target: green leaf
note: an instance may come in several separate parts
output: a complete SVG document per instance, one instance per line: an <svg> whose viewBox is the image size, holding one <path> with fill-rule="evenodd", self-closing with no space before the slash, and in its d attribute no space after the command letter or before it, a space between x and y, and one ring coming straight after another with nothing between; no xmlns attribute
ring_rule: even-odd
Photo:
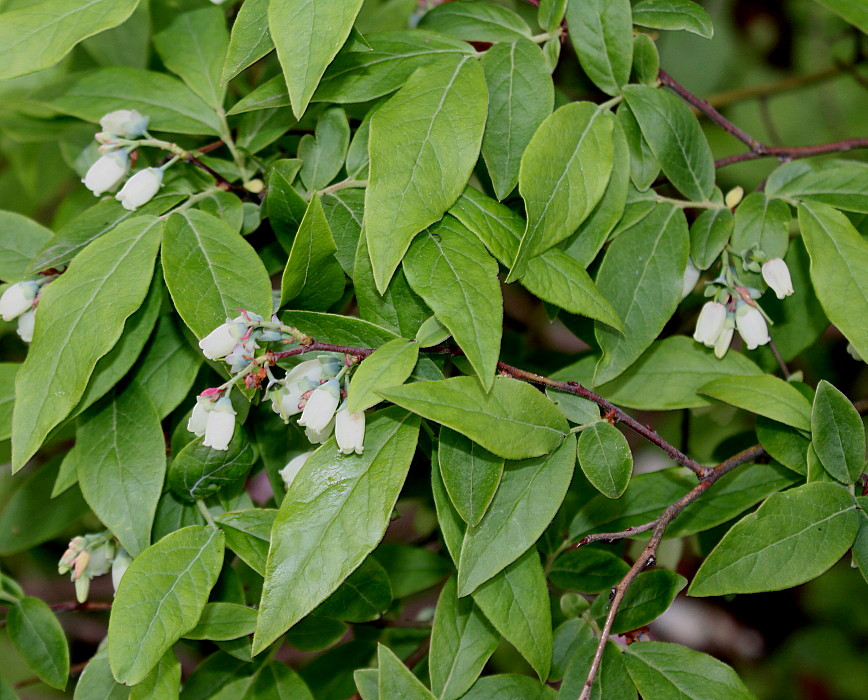
<svg viewBox="0 0 868 700"><path fill-rule="evenodd" d="M236 426L227 450L217 450L203 445L204 436L192 440L176 455L169 468L167 483L172 492L178 497L191 502L205 498L231 485L246 476L256 459L256 453L241 427Z"/></svg>
<svg viewBox="0 0 868 700"><path fill-rule="evenodd" d="M584 0L580 2L573 0L568 5L566 16L572 42L584 71L594 84L609 95L621 94L621 89L629 80L632 65L633 33L629 0Z"/></svg>
<svg viewBox="0 0 868 700"><path fill-rule="evenodd" d="M432 691L440 700L457 700L473 685L499 642L499 636L471 598L458 599L455 577L451 577L443 588L437 603L432 631L429 663Z"/></svg>
<svg viewBox="0 0 868 700"><path fill-rule="evenodd" d="M611 631L616 634L621 634L647 625L656 619L668 609L675 597L687 584L687 579L673 572L663 569L657 569L640 573L625 594L614 620ZM588 613L599 623L607 616L610 603L608 596L599 595Z"/></svg>
<svg viewBox="0 0 868 700"><path fill-rule="evenodd" d="M514 189L518 182L521 157L537 128L551 112L554 102L554 90L550 72L540 49L531 41L521 39L512 43L497 44L486 51L481 61L489 93L488 115L481 150L498 199L502 200ZM436 9L447 10L451 7L461 11L463 3L449 3ZM472 3L493 10L501 8L480 3Z"/></svg>
<svg viewBox="0 0 868 700"><path fill-rule="evenodd" d="M0 80L17 77L45 69L55 64L83 39L120 24L130 16L140 0L42 0L41 2L27 3L16 10L4 12L0 16Z"/></svg>
<svg viewBox="0 0 868 700"><path fill-rule="evenodd" d="M625 98L640 127L643 136L666 175L675 187L693 201L707 201L711 195L715 179L713 159L708 143L696 118L688 107L680 98L665 90L636 85L624 87Z"/></svg>
<svg viewBox="0 0 868 700"><path fill-rule="evenodd" d="M677 644L658 642L641 642L628 646L624 658L627 669L637 688L645 700L668 700L676 696L688 700L755 700L755 696L747 688L732 668L712 657Z"/></svg>
<svg viewBox="0 0 868 700"><path fill-rule="evenodd" d="M779 378L769 375L761 376L734 376L719 378L702 386L699 390L702 393L748 411L806 431L811 430L811 404L794 386Z"/></svg>
<svg viewBox="0 0 868 700"><path fill-rule="evenodd" d="M523 459L547 454L559 446L567 431L567 424L557 408L539 392L528 384L510 378L497 378L490 392L486 394L477 379L470 377L455 377L439 381L415 383L378 392L385 398L424 417L456 430L495 454L508 459Z"/></svg>
<svg viewBox="0 0 868 700"><path fill-rule="evenodd" d="M807 452L811 442L802 432L790 426L759 416L756 421L756 428L757 438L767 452L777 461L799 474L807 475Z"/></svg>
<svg viewBox="0 0 868 700"><path fill-rule="evenodd" d="M439 469L446 489L453 505L463 520L470 525L478 525L492 501L500 483L505 461L460 434L447 428L443 428L440 433L438 453L439 459Z"/></svg>
<svg viewBox="0 0 868 700"><path fill-rule="evenodd" d="M667 205L657 205L651 213L632 227L618 235L607 250L595 280L601 293L612 303L625 328L623 334L612 328L596 324L595 334L603 353L595 369L594 385L603 384L617 377L635 362L657 337L676 309L680 300L688 254L688 231L683 211ZM625 276L624 270L631 270L630 276Z"/></svg>
<svg viewBox="0 0 868 700"><path fill-rule="evenodd" d="M353 317L306 311L285 311L280 314L281 321L286 324L297 328L307 335L314 337L317 341L340 345L367 347L377 347L397 337L395 334L375 324Z"/></svg>
<svg viewBox="0 0 868 700"><path fill-rule="evenodd" d="M691 0L645 0L633 6L633 23L638 25L657 29L674 30L685 30L711 40L714 32L711 20L704 8Z"/></svg>
<svg viewBox="0 0 868 700"><path fill-rule="evenodd" d="M342 108L334 107L323 112L317 120L314 134L305 134L299 143L297 156L303 160L300 172L300 178L308 190L318 190L324 188L337 176L344 164L350 139L350 129L346 114Z"/></svg>
<svg viewBox="0 0 868 700"><path fill-rule="evenodd" d="M225 85L221 85L221 74L227 51L229 40L224 13L219 7L209 7L178 15L168 27L154 36L153 41L156 49L166 67L180 77L190 89L215 110L221 110L225 93Z"/></svg>
<svg viewBox="0 0 868 700"><path fill-rule="evenodd" d="M609 641L604 647L602 659L590 695L590 700L636 700L636 691L624 665L623 655L619 646ZM578 698L582 691L595 654L598 640L591 634L590 637L582 639L565 669L559 696L561 698Z"/></svg>
<svg viewBox="0 0 868 700"><path fill-rule="evenodd" d="M276 46L279 60L282 67L294 114L300 119L304 113L327 67L332 61L349 35L363 0L270 0L268 7L268 19L270 32Z"/></svg>
<svg viewBox="0 0 868 700"><path fill-rule="evenodd" d="M550 666L552 650L551 610L545 577L537 551L531 548L516 561L479 587L473 594L473 598L486 617L503 637L512 644L533 667L541 678L547 677ZM438 469L432 469L432 490L442 534L453 561L458 562L465 526L449 500Z"/></svg>
<svg viewBox="0 0 868 700"><path fill-rule="evenodd" d="M618 583L629 570L629 566L623 559L605 550L584 546L580 548L564 552L554 562L548 573L549 580L558 588L588 593L602 593Z"/></svg>
<svg viewBox="0 0 868 700"><path fill-rule="evenodd" d="M179 202L185 196L180 194L165 194L161 191L152 200L135 211L127 211L115 198L105 198L75 217L59 229L55 235L42 247L28 267L27 273L30 274L54 267L61 268L65 266L82 250L95 240L127 220L151 214L159 215Z"/></svg>
<svg viewBox="0 0 868 700"><path fill-rule="evenodd" d="M862 472L865 465L865 453L866 449L865 432L859 413L845 395L825 380L820 380L814 399L811 420L811 429L814 449L827 472L838 480L846 484L853 484Z"/></svg>
<svg viewBox="0 0 868 700"><path fill-rule="evenodd" d="M520 16L506 8L493 5L475 0L463 0L436 6L424 14L419 23L419 28L450 35L468 41L496 43L501 42L514 42L531 37L531 31L527 24Z"/></svg>
<svg viewBox="0 0 868 700"><path fill-rule="evenodd" d="M137 383L133 382L122 391L116 389L96 409L85 416L76 430L76 457L78 481L86 500L102 523L115 535L126 550L135 558L148 547L156 507L162 492L166 468L166 446L159 417L149 397Z"/></svg>
<svg viewBox="0 0 868 700"><path fill-rule="evenodd" d="M859 0L815 0L823 6L837 14L849 23L857 27L864 33L868 33L868 11Z"/></svg>
<svg viewBox="0 0 868 700"><path fill-rule="evenodd" d="M868 326L863 321L868 311L868 244L844 215L826 205L815 203L799 205L799 222L804 242L811 259L810 275L818 298L830 321L835 324L854 346L861 357L868 357Z"/></svg>
<svg viewBox="0 0 868 700"><path fill-rule="evenodd" d="M283 500L273 528L257 629L254 637L253 654L259 653L323 600L362 562L382 538L414 453L418 434L419 419L395 408L388 408L374 414L367 423L364 455L339 455L333 438L308 459ZM304 580L303 588L294 584Z"/></svg>
<svg viewBox="0 0 868 700"><path fill-rule="evenodd" d="M417 29L412 31L387 31L369 35L372 50L368 52L344 51L339 54L326 72L314 97L318 101L342 103L353 103L369 101L399 89L418 68L427 66L437 59L447 56L459 57L473 54L475 49L466 42L432 32Z"/></svg>
<svg viewBox="0 0 868 700"><path fill-rule="evenodd" d="M5 534L0 540L0 556L9 556L32 548L57 536L87 512L87 506L78 488L72 485L49 503L51 507L46 507L46 494L50 493L58 475L58 464L60 460L56 459L37 470L16 478L7 492L4 488L2 507L0 509L0 531ZM40 518L34 518L33 513L40 513Z"/></svg>
<svg viewBox="0 0 868 700"><path fill-rule="evenodd" d="M216 517L215 521L221 525L225 535L227 546L249 566L264 577L271 532L277 509L251 508L245 510L233 512L226 512Z"/></svg>
<svg viewBox="0 0 868 700"><path fill-rule="evenodd" d="M646 34L639 33L633 39L633 61L632 70L637 82L644 85L655 86L658 78L659 68L659 55L657 47L652 38Z"/></svg>
<svg viewBox="0 0 868 700"><path fill-rule="evenodd" d="M613 167L614 148L612 135L614 119L610 113L589 102L578 102L565 105L546 118L535 132L522 157L519 175L519 190L525 202L528 222L518 250L512 263L507 282L513 281L524 274L528 260L550 248L569 236L591 212L603 195Z"/></svg>
<svg viewBox="0 0 868 700"><path fill-rule="evenodd" d="M451 573L452 568L447 559L425 549L404 545L383 543L378 546L373 555L389 574L391 578L391 588L394 599L405 598L428 589L442 582Z"/></svg>
<svg viewBox="0 0 868 700"><path fill-rule="evenodd" d="M226 83L275 48L269 29L267 16L269 0L247 0L240 7L234 21L222 73L221 82ZM279 78L285 92L285 82Z"/></svg>
<svg viewBox="0 0 868 700"><path fill-rule="evenodd" d="M693 596L723 595L778 590L792 587L812 579L826 571L850 548L858 531L860 518L853 496L840 486L830 482L813 482L769 497L756 512L744 518L731 528L706 559L695 576L688 593Z"/></svg>
<svg viewBox="0 0 868 700"><path fill-rule="evenodd" d="M187 639L222 641L235 639L251 634L255 629L257 617L257 611L252 608L235 603L223 602L206 603L199 620L195 627L182 635Z"/></svg>
<svg viewBox="0 0 868 700"><path fill-rule="evenodd" d="M95 697L104 700L124 700L130 696L131 689L116 682L113 676L109 665L107 649L103 647L89 660L76 684L74 694L74 700L90 700Z"/></svg>
<svg viewBox="0 0 868 700"><path fill-rule="evenodd" d="M712 350L702 346L686 336L673 336L653 343L634 363L615 379L595 387L596 391L617 405L642 410L671 410L685 408L695 408L712 405L713 401L698 393L700 388L713 380L730 375L759 376L764 374L759 367L742 354L730 350L721 360L715 357ZM577 380L568 367L557 373L557 378L565 380Z"/></svg>
<svg viewBox="0 0 868 700"><path fill-rule="evenodd" d="M789 240L789 224L791 217L788 205L782 201L768 198L763 192L749 194L736 209L731 242L732 248L738 253L746 253L753 249L760 251L770 258L782 258L786 253Z"/></svg>
<svg viewBox="0 0 868 700"><path fill-rule="evenodd" d="M193 350L183 335L174 316L168 314L161 317L146 350L140 359L135 376L137 382L150 398L161 420L170 414L188 395L203 361L202 356Z"/></svg>
<svg viewBox="0 0 868 700"><path fill-rule="evenodd" d="M313 700L314 697L301 677L291 668L280 662L273 660L263 665L251 678L249 685L240 700L259 700L263 698L278 700ZM230 698L237 698L238 694L230 693L222 700L230 700Z"/></svg>
<svg viewBox="0 0 868 700"><path fill-rule="evenodd" d="M215 111L178 79L165 74L127 67L108 67L85 73L82 77L65 81L58 95L47 95L47 101L51 107L60 111L94 123L107 113L119 109L135 109L150 118L149 128L155 131L196 134L220 134L221 126Z"/></svg>
<svg viewBox="0 0 868 700"><path fill-rule="evenodd" d="M450 57L441 59L422 68L411 77L400 91L378 110L371 120L369 145L370 173L365 202L365 230L377 288L382 294L415 235L427 226L439 220L460 194L478 158L487 112L487 93L482 69L476 61L469 58Z"/></svg>
<svg viewBox="0 0 868 700"><path fill-rule="evenodd" d="M379 673L378 689L380 698L400 698L404 700L434 700L435 696L413 674L390 649L382 644L377 644Z"/></svg>
<svg viewBox="0 0 868 700"><path fill-rule="evenodd" d="M350 626L339 620L319 616L312 613L301 620L286 634L285 639L289 645L300 651L321 651L333 646L348 632Z"/></svg>
<svg viewBox="0 0 868 700"><path fill-rule="evenodd" d="M600 419L600 409L598 405L590 400L568 393L561 392L551 388L547 388L545 392L548 398L557 405L568 421L580 425L596 422Z"/></svg>
<svg viewBox="0 0 868 700"><path fill-rule="evenodd" d="M65 273L44 289L31 348L17 375L15 408L13 418L12 462L15 472L35 453L51 430L67 417L85 391L87 382L99 359L111 350L120 337L126 319L141 305L149 288L163 223L152 217L139 217L128 221L94 242L78 255Z"/></svg>
<svg viewBox="0 0 868 700"><path fill-rule="evenodd" d="M460 596L468 595L527 551L542 534L557 512L571 480L575 463L575 437L570 435L550 454L505 465L500 483L489 507L477 526L468 527L462 544L458 569L458 592Z"/></svg>
<svg viewBox="0 0 868 700"><path fill-rule="evenodd" d="M404 260L403 268L409 284L448 329L469 361L486 391L491 388L499 356L503 321L503 305L498 276L498 265L475 236L461 223L450 217L446 217L417 238L410 247Z"/></svg>
<svg viewBox="0 0 868 700"><path fill-rule="evenodd" d="M223 535L219 530L202 526L192 526L171 533L136 557L126 571L115 596L109 623L108 641L109 657L113 674L118 682L133 685L142 681L177 640L197 624L221 568L224 550Z"/></svg>
<svg viewBox="0 0 868 700"><path fill-rule="evenodd" d="M467 694L463 695L462 700L491 700L495 698L521 698L521 700L556 700L558 696L557 691L526 676L514 674L499 674L481 678L477 681Z"/></svg>
<svg viewBox="0 0 868 700"><path fill-rule="evenodd" d="M44 682L51 687L63 690L67 683L70 662L69 649L64 632L58 620L47 604L38 598L24 597L9 609L6 620L10 641L32 671Z"/></svg>
<svg viewBox="0 0 868 700"><path fill-rule="evenodd" d="M613 499L619 498L627 488L633 470L633 460L629 445L622 432L606 421L599 421L582 431L577 444L577 455L579 463L586 477L603 495Z"/></svg>
<svg viewBox="0 0 868 700"><path fill-rule="evenodd" d="M130 695L130 700L148 700L152 698L158 698L168 700L178 700L181 682L181 665L171 648L164 655L156 667L143 681L132 688Z"/></svg>
<svg viewBox="0 0 868 700"><path fill-rule="evenodd" d="M201 339L228 319L236 317L242 308L268 318L272 309L271 284L263 264L250 244L223 222L210 214L191 209L170 216L164 233L162 261L166 282L176 309L188 327Z"/></svg>
<svg viewBox="0 0 868 700"><path fill-rule="evenodd" d="M12 419L14 403L14 390L16 374L20 366L19 363L5 363L0 363L0 440L8 440L11 435L12 425Z"/></svg>
<svg viewBox="0 0 868 700"><path fill-rule="evenodd" d="M26 217L11 211L0 211L0 281L7 282L16 282L24 278L29 264L43 245L54 235L49 229Z"/></svg>
<svg viewBox="0 0 868 700"><path fill-rule="evenodd" d="M690 227L690 255L695 266L701 270L707 270L719 256L728 242L733 230L734 220L732 212L727 209L709 209L700 214Z"/></svg>
<svg viewBox="0 0 868 700"><path fill-rule="evenodd" d="M831 163L814 166L810 161L793 161L776 169L769 178L765 194L771 197L784 197L791 199L812 201L855 212L868 213L868 168L865 164L852 161L832 161Z"/></svg>
<svg viewBox="0 0 868 700"><path fill-rule="evenodd" d="M356 623L367 622L379 619L391 607L393 594L389 576L384 567L372 556L368 556L359 567L348 576L335 592L316 608L315 614L344 621Z"/></svg>
<svg viewBox="0 0 868 700"><path fill-rule="evenodd" d="M293 242L287 263L282 276L280 305L282 306L302 295L309 296L313 288L321 284L323 278L334 269L343 278L343 274L334 258L335 244L318 195L314 195L308 206Z"/></svg>
<svg viewBox="0 0 868 700"><path fill-rule="evenodd" d="M624 132L629 152L630 176L633 185L641 192L646 192L657 178L660 172L660 166L642 132L634 114L626 102L622 102L617 108L617 120Z"/></svg>
<svg viewBox="0 0 868 700"><path fill-rule="evenodd" d="M360 241L364 238L361 233L364 210L364 189L347 188L343 190L339 190L323 197L322 202L323 209L333 235L337 249L335 256L348 276L353 277L357 251Z"/></svg>
<svg viewBox="0 0 868 700"><path fill-rule="evenodd" d="M383 400L374 392L403 384L413 371L419 356L418 344L402 339L395 339L380 347L362 363L353 375L349 390L347 409L352 412L362 411L375 405Z"/></svg>

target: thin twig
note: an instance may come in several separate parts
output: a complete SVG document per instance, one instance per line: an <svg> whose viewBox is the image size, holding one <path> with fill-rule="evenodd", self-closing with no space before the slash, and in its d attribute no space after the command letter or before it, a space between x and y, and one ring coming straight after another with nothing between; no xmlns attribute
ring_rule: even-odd
<svg viewBox="0 0 868 700"><path fill-rule="evenodd" d="M772 147L766 146L764 151L760 152L753 151L723 158L715 161L715 167L720 168L733 164L768 157L775 157L781 160L786 161L819 155L834 153L841 153L853 150L868 148L868 138L855 138L835 142L810 146L796 147Z"/></svg>
<svg viewBox="0 0 868 700"><path fill-rule="evenodd" d="M78 612L99 611L110 610L112 606L111 602L88 601L81 603L74 601L67 601L63 602L51 604L48 607L55 612ZM6 626L8 617L0 621L0 629Z"/></svg>

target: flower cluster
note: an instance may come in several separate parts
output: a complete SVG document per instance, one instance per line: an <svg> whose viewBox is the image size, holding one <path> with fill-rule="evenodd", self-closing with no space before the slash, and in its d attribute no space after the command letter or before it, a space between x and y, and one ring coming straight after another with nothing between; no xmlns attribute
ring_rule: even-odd
<svg viewBox="0 0 868 700"><path fill-rule="evenodd" d="M274 411L285 422L298 415L298 425L304 428L306 437L314 444L324 444L334 435L339 451L344 454L362 453L364 448L365 422L364 412L349 413L346 400L349 375L354 366L350 359L332 354L319 355L316 359L304 361L289 370L281 380L271 373L275 360L270 350L258 356L255 352L269 342L287 343L298 339L298 332L282 325L276 315L266 322L261 316L242 310L239 316L229 319L200 340L199 347L208 359L227 363L232 377L221 386L208 389L200 394L188 422L188 430L199 436L204 436L203 444L218 450L226 450L234 434L236 414L227 395L232 386L242 380L248 388L259 387L261 382L267 379L266 391Z"/></svg>
<svg viewBox="0 0 868 700"><path fill-rule="evenodd" d="M120 579L131 561L131 557L125 550L117 548L114 541L108 532L73 537L58 564L58 573L63 575L71 571L71 580L75 582L76 597L79 603L84 603L87 599L91 580L112 570L112 577L116 590Z"/></svg>
<svg viewBox="0 0 868 700"><path fill-rule="evenodd" d="M52 277L44 276L37 279L21 281L13 284L6 289L0 297L0 315L4 321L8 322L17 319L18 323L17 332L23 341L28 343L32 341L35 324L36 310L42 287L51 281Z"/></svg>
<svg viewBox="0 0 868 700"><path fill-rule="evenodd" d="M147 137L147 127L149 118L134 110L117 110L105 115L100 121L102 130L94 136L100 144L99 150L102 155L89 169L81 182L97 196L115 190L128 175L131 165L131 153L138 145L137 139L143 136ZM160 189L167 165L159 168L150 167L141 170L132 175L115 196L125 209L134 210L151 200Z"/></svg>

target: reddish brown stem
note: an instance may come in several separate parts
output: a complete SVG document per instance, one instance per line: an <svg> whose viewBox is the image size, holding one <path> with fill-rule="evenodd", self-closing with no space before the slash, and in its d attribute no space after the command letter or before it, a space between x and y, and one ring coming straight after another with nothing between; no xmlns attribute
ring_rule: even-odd
<svg viewBox="0 0 868 700"><path fill-rule="evenodd" d="M749 152L723 158L715 161L715 167L719 168L736 163L744 162L766 157L776 157L785 161L832 153L841 153L853 150L868 148L868 138L855 138L824 144L800 147L766 147L763 152Z"/></svg>

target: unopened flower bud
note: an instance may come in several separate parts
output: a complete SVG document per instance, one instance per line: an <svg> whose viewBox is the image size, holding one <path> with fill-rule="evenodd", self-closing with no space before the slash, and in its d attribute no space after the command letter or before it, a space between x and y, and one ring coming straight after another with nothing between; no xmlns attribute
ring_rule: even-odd
<svg viewBox="0 0 868 700"><path fill-rule="evenodd" d="M711 301L704 304L701 310L693 337L697 341L709 347L713 347L723 329L726 318L726 308L723 304Z"/></svg>
<svg viewBox="0 0 868 700"><path fill-rule="evenodd" d="M288 490L296 477L308 459L313 453L313 451L308 451L291 459L279 473L283 481L285 488Z"/></svg>
<svg viewBox="0 0 868 700"><path fill-rule="evenodd" d="M259 194L264 190L265 186L263 181L259 178L255 178L243 184L244 189L254 194Z"/></svg>
<svg viewBox="0 0 868 700"><path fill-rule="evenodd" d="M0 314L5 322L11 321L30 310L39 290L39 284L32 281L25 281L15 283L5 290L0 299Z"/></svg>
<svg viewBox="0 0 868 700"><path fill-rule="evenodd" d="M114 558L111 571L113 587L116 592L124 574L132 562L132 558L128 552L124 549L120 549Z"/></svg>
<svg viewBox="0 0 868 700"><path fill-rule="evenodd" d="M338 406L340 398L340 386L338 381L333 379L326 382L312 392L298 422L299 425L305 427L314 432L321 432L331 420Z"/></svg>
<svg viewBox="0 0 868 700"><path fill-rule="evenodd" d="M724 203L727 208L732 209L736 207L741 201L745 192L741 186L736 186L725 195Z"/></svg>
<svg viewBox="0 0 868 700"><path fill-rule="evenodd" d="M224 359L230 366L230 373L236 373L247 367L252 361L256 350L260 346L250 337L246 342L236 344L233 349Z"/></svg>
<svg viewBox="0 0 868 700"><path fill-rule="evenodd" d="M725 355L729 348L734 334L734 320L732 323L728 323L722 330L714 344L714 354L718 359L722 359Z"/></svg>
<svg viewBox="0 0 868 700"><path fill-rule="evenodd" d="M778 299L783 299L787 296L792 295L794 291L789 270L783 259L779 258L774 258L769 260L762 265L762 275L764 280L775 293Z"/></svg>
<svg viewBox="0 0 868 700"><path fill-rule="evenodd" d="M322 430L318 431L313 430L309 427L305 428L305 437L313 444L325 444L332 435L334 431L335 421L333 417L326 426Z"/></svg>
<svg viewBox="0 0 868 700"><path fill-rule="evenodd" d="M75 579L74 582L77 602L81 604L86 602L88 597L90 584L90 578L86 576L82 576Z"/></svg>
<svg viewBox="0 0 868 700"><path fill-rule="evenodd" d="M146 168L133 175L125 184L115 197L125 209L133 211L150 201L160 189L164 172L158 168Z"/></svg>
<svg viewBox="0 0 868 700"><path fill-rule="evenodd" d="M246 328L243 315L231 320L227 318L227 321L216 328L198 343L207 359L216 360L223 358L232 353L239 341L245 333Z"/></svg>
<svg viewBox="0 0 868 700"><path fill-rule="evenodd" d="M91 165L82 181L88 189L98 196L117 187L127 174L129 166L129 158L125 151L114 151L101 157Z"/></svg>
<svg viewBox="0 0 868 700"><path fill-rule="evenodd" d="M18 317L18 322L17 333L24 342L28 343L32 342L35 323L36 310L34 309L27 312Z"/></svg>
<svg viewBox="0 0 868 700"><path fill-rule="evenodd" d="M197 402L193 409L187 424L187 431L194 433L198 438L205 434L207 425L208 415L211 409L212 402L209 398L201 396L197 396Z"/></svg>
<svg viewBox="0 0 868 700"><path fill-rule="evenodd" d="M681 295L682 300L688 296L694 289L699 279L701 272L689 259L683 276L683 285Z"/></svg>
<svg viewBox="0 0 868 700"><path fill-rule="evenodd" d="M335 436L339 451L344 454L362 454L364 449L365 419L364 411L351 413L344 407L335 415Z"/></svg>
<svg viewBox="0 0 868 700"><path fill-rule="evenodd" d="M215 402L208 413L204 440L202 445L223 451L227 450L233 435L235 426L235 417L236 413L229 398L222 398Z"/></svg>
<svg viewBox="0 0 868 700"><path fill-rule="evenodd" d="M122 110L113 111L103 116L99 121L103 131L116 136L131 139L137 138L145 133L148 125L149 117L141 115L137 110Z"/></svg>
<svg viewBox="0 0 868 700"><path fill-rule="evenodd" d="M768 343L770 339L766 322L760 311L754 307L740 301L736 310L735 319L736 327L739 333L745 342L748 350L752 350L761 345Z"/></svg>

